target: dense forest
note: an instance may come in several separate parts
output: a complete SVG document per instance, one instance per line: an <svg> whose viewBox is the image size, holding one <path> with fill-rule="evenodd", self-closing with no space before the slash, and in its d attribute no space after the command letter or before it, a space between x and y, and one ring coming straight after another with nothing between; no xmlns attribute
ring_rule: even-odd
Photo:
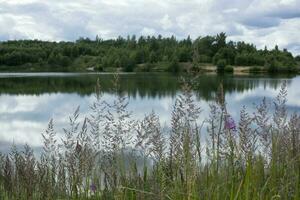
<svg viewBox="0 0 300 200"><path fill-rule="evenodd" d="M202 70L209 68L216 68L221 71L231 71L237 66L251 66L249 70L256 71L297 71L300 63L300 56L295 57L286 49L281 50L276 46L271 49L257 49L255 45L241 42L226 41L226 33L221 33L214 36L199 37L193 41L190 37L185 39L179 40L174 37L165 38L161 36L156 37L152 36L143 37L129 36L126 38L119 37L115 39L104 40L97 36L95 39L81 38L74 42L54 42L34 40L21 40L0 42L0 71L85 71L89 70L104 71L112 71L121 70L129 72L134 71L168 71L175 72L182 71L187 69Z"/></svg>

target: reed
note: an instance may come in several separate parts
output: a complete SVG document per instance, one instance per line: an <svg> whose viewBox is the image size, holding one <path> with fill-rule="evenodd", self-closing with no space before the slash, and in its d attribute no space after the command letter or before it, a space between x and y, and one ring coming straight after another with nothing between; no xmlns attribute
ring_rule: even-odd
<svg viewBox="0 0 300 200"><path fill-rule="evenodd" d="M0 154L0 199L6 200L67 199L127 199L131 200L164 199L174 200L179 199L226 199L230 200L259 199L300 199L300 116L296 112L289 116L286 109L287 94L285 82L282 86L277 97L271 103L264 99L257 105L254 113L249 113L246 107L241 108L239 121L234 121L227 109L222 84L210 108L210 114L208 119L200 119L201 109L193 93L193 83L190 78L182 81L182 92L176 99L171 116L171 128L164 128L160 123L159 116L152 112L142 119L135 121L130 117L132 113L127 110L128 102L127 96L120 91L119 87L118 74L113 81L116 97L113 102L105 102L102 98L101 88L98 82L95 91L95 101L91 106L91 114L81 122L79 106L69 120L69 127L63 130L64 138L58 138L52 118L42 136L44 141L43 150L39 156L35 156L31 148L27 144L22 151L13 146L9 154Z"/></svg>

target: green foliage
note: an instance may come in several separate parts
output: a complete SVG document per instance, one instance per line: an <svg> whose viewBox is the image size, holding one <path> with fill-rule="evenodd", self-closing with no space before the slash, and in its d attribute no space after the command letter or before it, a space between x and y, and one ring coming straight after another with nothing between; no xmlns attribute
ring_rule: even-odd
<svg viewBox="0 0 300 200"><path fill-rule="evenodd" d="M261 72L263 69L263 67L255 66L253 68L252 66L249 70L249 71L254 73L257 72Z"/></svg>
<svg viewBox="0 0 300 200"><path fill-rule="evenodd" d="M175 58L174 58L170 63L168 67L168 71L174 73L178 73L180 70L180 68L178 60Z"/></svg>
<svg viewBox="0 0 300 200"><path fill-rule="evenodd" d="M152 50L149 56L149 61L150 63L154 63L158 61L158 55L153 51Z"/></svg>
<svg viewBox="0 0 300 200"><path fill-rule="evenodd" d="M217 71L219 72L223 72L227 64L225 59L221 59L217 61Z"/></svg>
<svg viewBox="0 0 300 200"><path fill-rule="evenodd" d="M281 70L292 71L287 69L295 67L299 61L299 56L294 58L292 54L285 49L281 50L277 46L272 50L265 49L260 51L252 44L241 42L226 41L226 33L221 33L214 36L199 37L193 41L190 37L178 41L174 36L168 38L149 36L142 36L136 39L136 36L120 37L113 39L104 40L98 37L94 39L84 38L80 38L74 42L50 42L34 40L24 40L0 42L0 66L11 67L7 69L13 69L32 68L33 70L37 68L41 71L48 71L60 69L62 71L84 71L91 67L105 71L109 71L113 68L119 69L120 68L125 71L134 71L136 66L147 63L157 64L163 62L171 65L175 57L179 63L191 63L195 64L206 63L212 63L217 65L219 60L225 60L228 65L249 66L265 66L272 71L279 71ZM85 61L88 57L93 61ZM271 60L275 60L275 65ZM180 65L181 68L186 65ZM168 67L164 70L168 71ZM179 70L184 72L184 69Z"/></svg>
<svg viewBox="0 0 300 200"><path fill-rule="evenodd" d="M216 49L214 45L215 41L215 38L211 36L207 36L202 38L200 37L196 39L193 45L194 47L194 56L196 60L196 62L211 62L214 55L216 53L215 50Z"/></svg>
<svg viewBox="0 0 300 200"><path fill-rule="evenodd" d="M213 61L216 65L220 59L222 59L226 60L226 63L229 64L233 65L234 64L235 56L235 50L231 48L227 47L222 47L224 48L219 49L217 53L215 55L214 54Z"/></svg>
<svg viewBox="0 0 300 200"><path fill-rule="evenodd" d="M140 66L140 71L145 72L150 72L154 67L155 66L151 63L145 63L147 64L142 64L144 65Z"/></svg>
<svg viewBox="0 0 300 200"><path fill-rule="evenodd" d="M238 66L263 66L265 63L264 57L258 53L240 53L236 55L235 60L235 64Z"/></svg>
<svg viewBox="0 0 300 200"><path fill-rule="evenodd" d="M234 70L233 66L229 65L227 65L224 69L224 71L230 73L234 72Z"/></svg>

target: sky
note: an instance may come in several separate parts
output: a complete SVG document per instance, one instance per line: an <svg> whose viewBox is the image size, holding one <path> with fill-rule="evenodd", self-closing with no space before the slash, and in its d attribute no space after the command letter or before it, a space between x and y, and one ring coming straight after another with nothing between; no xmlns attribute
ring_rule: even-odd
<svg viewBox="0 0 300 200"><path fill-rule="evenodd" d="M36 39L54 41L63 41L61 40L73 41L81 37L86 37L95 38L97 34L104 39L115 38L120 35L124 37L128 35L156 35L160 34L165 37L173 35L180 39L185 38L189 35L194 39L200 36L213 35L224 31L228 36L228 40L249 42L254 44L259 48L266 46L273 49L276 44L281 48L286 48L295 55L300 54L300 0L88 0L0 0L0 40L29 39Z"/></svg>

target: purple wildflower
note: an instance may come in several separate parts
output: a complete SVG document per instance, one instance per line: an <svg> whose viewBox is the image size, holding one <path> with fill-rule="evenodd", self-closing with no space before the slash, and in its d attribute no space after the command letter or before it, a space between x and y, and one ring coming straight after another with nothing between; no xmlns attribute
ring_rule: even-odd
<svg viewBox="0 0 300 200"><path fill-rule="evenodd" d="M90 190L94 193L95 193L97 188L95 184L93 182L90 186Z"/></svg>
<svg viewBox="0 0 300 200"><path fill-rule="evenodd" d="M229 114L226 118L225 123L225 128L230 130L234 130L235 132L236 128L236 125L234 120Z"/></svg>

